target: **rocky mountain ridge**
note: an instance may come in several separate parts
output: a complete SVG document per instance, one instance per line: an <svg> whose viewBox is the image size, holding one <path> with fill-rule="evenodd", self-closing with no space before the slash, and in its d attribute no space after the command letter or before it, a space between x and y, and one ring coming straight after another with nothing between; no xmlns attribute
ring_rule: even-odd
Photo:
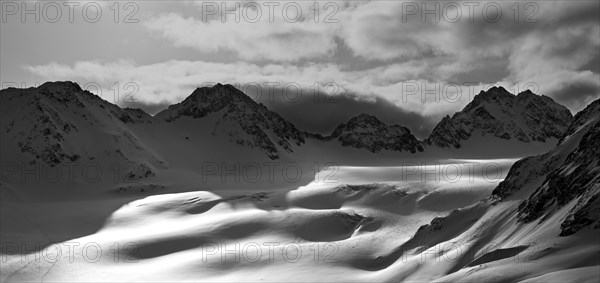
<svg viewBox="0 0 600 283"><path fill-rule="evenodd" d="M302 145L305 141L304 136L294 125L284 119L276 113L268 110L264 105L257 103L238 89L230 85L218 84L212 87L204 87L196 89L192 94L179 104L172 105L167 109L157 114L156 118L168 122L172 122L185 117L190 117L194 119L202 118L209 115L214 115L218 116L216 123L211 130L213 135L220 135L227 136L230 142L262 150L270 159L277 159L280 155L279 150L281 149L287 152L293 152L293 147Z"/></svg>
<svg viewBox="0 0 600 283"><path fill-rule="evenodd" d="M128 124L141 123L144 119L132 113L141 110L124 110L79 87L75 82L48 82L36 88L21 89L9 88L0 91L3 138L3 159L8 161L14 155L9 146L15 146L28 164L33 165L38 164L55 167L68 162L84 162L104 160L108 163L119 164L129 164L129 171L127 175L133 178L146 177L155 173L153 168L164 166L163 161L149 149L144 144L129 128ZM146 123L152 122L146 117Z"/></svg>
<svg viewBox="0 0 600 283"><path fill-rule="evenodd" d="M325 141L336 140L343 146L369 150L372 154L383 150L396 151L405 151L413 153L418 152L422 152L423 148L420 141L412 134L408 128L398 125L386 125L374 116L363 113L349 119L351 120L338 126L330 135L325 137L312 135L312 137Z"/></svg>
<svg viewBox="0 0 600 283"><path fill-rule="evenodd" d="M425 142L430 145L445 148L460 148L465 141L477 135L494 137L507 140L512 139L527 143L532 142L545 142L553 138L557 139L561 137L573 119L572 115L568 109L546 96L539 96L528 90L520 93L515 96L502 87L493 87L488 90L480 92L462 111L456 113L452 116L446 116L436 126Z"/></svg>
<svg viewBox="0 0 600 283"><path fill-rule="evenodd" d="M494 191L492 197L499 200L514 199L523 199L518 209L519 217L521 222L543 221L551 214L566 206L571 206L561 225L561 236L570 235L587 226L591 226L596 229L600 228L600 100L596 100L576 115L573 121L563 135L557 147L549 152L541 155L529 157L516 162L510 170L506 178Z"/></svg>
<svg viewBox="0 0 600 283"><path fill-rule="evenodd" d="M327 137L300 131L290 122L253 100L241 91L230 85L217 84L211 87L198 88L182 102L170 106L153 117L140 109L120 108L80 88L75 82L49 82L37 88L21 89L10 88L2 91L2 99L7 101L4 112L16 113L8 110L13 100L28 106L28 119L12 118L12 123L6 125L6 129L21 128L18 139L19 148L39 158L41 163L54 164L66 160L76 160L80 154L61 144L65 136L79 128L74 121L81 120L90 127L117 128L126 134L120 135L138 144L128 125L151 125L157 123L177 123L182 119L202 120L210 116L210 135L227 137L231 143L260 150L270 159L279 159L282 153L291 153L310 139L338 143L343 146L367 150L371 152L398 151L415 153L427 151L427 147L457 148L477 133L507 140L513 139L522 142L546 141L553 138L560 139L573 118L567 109L546 96L539 96L527 91L515 96L500 87L494 87L478 95L460 112L442 119L425 141L419 141L406 127L399 125L386 125L374 116L364 113L351 118L338 126ZM15 126L20 121L28 125ZM131 148L144 148L139 145L132 145ZM72 112L76 115L60 115Z"/></svg>

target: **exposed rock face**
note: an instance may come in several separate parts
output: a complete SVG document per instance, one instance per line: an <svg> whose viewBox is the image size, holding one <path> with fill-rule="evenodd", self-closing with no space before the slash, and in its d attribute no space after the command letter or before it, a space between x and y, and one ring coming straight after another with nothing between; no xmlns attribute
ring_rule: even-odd
<svg viewBox="0 0 600 283"><path fill-rule="evenodd" d="M366 149L372 152L378 152L383 150L398 151L407 151L413 153L423 151L421 144L411 133L409 129L405 127L397 125L388 126L373 116L366 114L361 114L352 118L346 123L340 125L332 132L330 136L319 139L326 140L337 140L344 146Z"/></svg>
<svg viewBox="0 0 600 283"><path fill-rule="evenodd" d="M570 235L591 224L595 228L600 228L600 114L600 100L597 100L576 116L576 120L567 132L566 136L561 139L562 143L569 143L571 139L576 139L572 134L582 130L582 126L587 125L586 130L575 148L567 154L563 164L549 173L544 182L526 201L521 204L519 211L522 221L532 221L547 213L564 206L573 201L577 202L570 210L565 220L561 225L561 235Z"/></svg>
<svg viewBox="0 0 600 283"><path fill-rule="evenodd" d="M84 161L93 160L99 157L116 162L127 163L132 162L145 169L141 176L152 174L150 167L162 162L148 151L126 124L142 122L151 123L153 118L147 114L143 119L139 109L134 113L120 108L87 91L82 90L75 82L48 82L36 88L20 89L11 88L0 91L3 135L3 142L15 143L27 163L54 167L64 162Z"/></svg>
<svg viewBox="0 0 600 283"><path fill-rule="evenodd" d="M500 199L505 199L513 195L522 194L523 201L518 208L520 221L529 222L539 219L555 211L568 205L572 206L561 226L561 235L570 235L587 226L595 228L600 228L600 155L600 100L596 100L585 109L576 115L574 120L561 138L558 147L545 154L523 159L514 164L505 180L493 191L493 196Z"/></svg>
<svg viewBox="0 0 600 283"><path fill-rule="evenodd" d="M551 138L561 138L573 118L569 110L548 97L535 95L529 90L514 96L502 87L493 87L486 91L480 92L462 111L455 113L452 117L448 116L444 117L434 129L426 141L428 144L444 148L449 147L460 148L464 142L476 134L510 140L514 139L523 142L544 142Z"/></svg>
<svg viewBox="0 0 600 283"><path fill-rule="evenodd" d="M169 108L157 114L156 118L171 122L183 117L202 118L208 115L217 115L218 119L212 130L213 135L223 135L228 137L231 142L241 145L260 149L266 153L269 158L276 160L279 156L279 148L289 152L293 152L293 145L299 146L305 142L303 133L292 124L273 112L268 110L264 105L258 104L242 92L231 85L218 84L212 87L203 87L197 89L181 103L169 106Z"/></svg>

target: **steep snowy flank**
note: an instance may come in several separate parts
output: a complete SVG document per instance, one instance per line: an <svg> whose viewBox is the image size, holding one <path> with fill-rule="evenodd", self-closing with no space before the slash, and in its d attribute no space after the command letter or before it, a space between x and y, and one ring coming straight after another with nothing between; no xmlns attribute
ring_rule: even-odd
<svg viewBox="0 0 600 283"><path fill-rule="evenodd" d="M494 197L501 199L516 198L525 199L519 206L519 217L521 222L529 222L539 219L544 220L557 210L568 205L571 207L567 216L561 224L561 235L571 235L587 225L600 229L600 100L596 100L585 109L576 115L574 120L566 131L558 146L550 152L539 156L529 157L518 162L511 169L506 179L493 192Z"/></svg>
<svg viewBox="0 0 600 283"><path fill-rule="evenodd" d="M93 160L102 165L113 166L117 163L127 163L132 170L129 175L135 178L153 175L152 167L163 164L137 137L127 125L139 123L152 123L152 117L137 110L124 110L87 91L82 90L75 82L48 82L36 88L20 89L11 88L0 91L2 120L2 147L3 159L7 161L24 161L28 163L54 167L64 162L85 162ZM13 152L15 147L19 152Z"/></svg>
<svg viewBox="0 0 600 283"><path fill-rule="evenodd" d="M218 84L212 87L203 87L197 89L181 103L169 106L169 108L157 114L156 118L169 122L173 122L183 117L202 118L211 115L217 115L217 121L212 130L212 135L227 136L231 142L241 145L260 149L266 153L269 158L278 159L280 149L289 152L293 152L293 145L299 146L304 143L304 135L292 124L275 113L270 111L263 104L258 104L242 92L231 85Z"/></svg>
<svg viewBox="0 0 600 283"><path fill-rule="evenodd" d="M314 138L325 140L337 140L344 146L353 147L361 149L366 149L374 153L384 150L397 151L408 151L412 153L424 151L421 144L411 133L408 128L398 125L393 125L389 126L377 119L376 117L364 113L352 118L346 123L340 125L327 137L321 137L313 135Z"/></svg>
<svg viewBox="0 0 600 283"><path fill-rule="evenodd" d="M509 140L513 139L523 142L544 142L552 138L560 138L563 134L573 118L569 110L546 96L539 96L528 90L514 96L502 87L493 87L486 91L480 92L462 111L455 113L452 117L448 116L444 117L434 129L426 141L428 144L440 147L451 147L460 148L463 143L474 135L491 136L502 139Z"/></svg>

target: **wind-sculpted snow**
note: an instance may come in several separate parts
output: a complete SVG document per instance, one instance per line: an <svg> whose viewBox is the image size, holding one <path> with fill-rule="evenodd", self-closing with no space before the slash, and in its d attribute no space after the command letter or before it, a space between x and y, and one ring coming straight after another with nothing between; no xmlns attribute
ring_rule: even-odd
<svg viewBox="0 0 600 283"><path fill-rule="evenodd" d="M207 192L199 191L184 193L154 195L125 204L107 218L99 231L87 236L56 244L39 252L50 257L56 257L56 251L71 243L75 249L73 253L63 253L61 259L51 264L45 260L30 262L35 255L26 255L28 260L20 261L19 255L9 256L3 266L11 272L2 274L7 281L36 280L41 276L50 281L69 281L75 278L82 280L144 280L166 278L199 281L232 280L254 280L284 281L293 271L295 280L311 281L318 280L340 280L340 273L345 281L380 281L395 275L397 267L386 269L377 258L390 252L390 248L409 240L420 227L444 212L428 210L432 202L446 202L447 194L435 194L439 186L398 186L390 184L330 185L313 183L295 190L257 191L252 190ZM90 244L103 251L98 260L90 260L91 253ZM469 193L479 195L479 185L465 182L465 186L473 186ZM389 265L402 258L391 255L385 264ZM465 221L465 225L473 225L470 218ZM383 274L374 274L371 270L381 270ZM491 189L495 183L488 183L487 190ZM460 203L447 209L457 209ZM84 253L86 244L90 252Z"/></svg>
<svg viewBox="0 0 600 283"><path fill-rule="evenodd" d="M440 147L450 147L459 148L474 135L491 136L506 140L516 140L527 143L532 142L544 142L553 138L557 139L561 137L573 118L569 110L546 96L538 96L528 90L517 95L513 95L501 87L493 87L486 91L481 91L462 111L455 113L452 117L448 116L444 117L434 129L426 141L428 144Z"/></svg>
<svg viewBox="0 0 600 283"><path fill-rule="evenodd" d="M594 278L593 270L586 268L593 264L600 246L589 235L578 233L578 238L557 237L558 222L553 218L542 224L525 224L517 222L516 213L518 202L485 200L500 180L490 181L462 178L455 182L394 181L387 178L393 175L391 171L382 178L376 176L376 167L352 167L349 173L341 174L339 184L315 182L290 190L223 190L170 193L168 187L161 188L162 193L128 201L105 218L95 219L82 208L79 213L89 221L101 221L101 227L91 233L49 246L38 252L19 253L19 246L4 238L4 245L12 252L4 255L2 279L6 281L145 281L152 280L199 281L291 281L324 281L363 282L454 282L458 281L495 282L532 279L550 272L567 272L572 269L580 269L579 278ZM344 183L346 176L367 176L366 183L354 178L350 184ZM142 188L131 187L135 192Z"/></svg>

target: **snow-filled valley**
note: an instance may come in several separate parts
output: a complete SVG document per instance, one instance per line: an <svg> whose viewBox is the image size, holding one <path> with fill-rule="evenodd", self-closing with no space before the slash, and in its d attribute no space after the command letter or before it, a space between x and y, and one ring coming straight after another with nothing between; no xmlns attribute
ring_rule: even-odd
<svg viewBox="0 0 600 283"><path fill-rule="evenodd" d="M153 278L202 281L241 280L283 280L292 276L306 280L392 280L399 274L385 270L396 261L409 273L415 263L401 263L417 257L397 254L397 250L423 225L456 209L471 206L488 197L515 160L470 160L452 163L448 160L435 165L385 166L345 166L320 170L315 176L324 176L293 189L277 189L291 184L273 181L270 189L245 189L241 180L237 189L227 189L227 180L214 190L148 195L138 191L124 196L115 193L100 200L57 200L50 202L20 203L16 200L3 202L2 215L14 216L3 219L3 228L15 234L3 234L4 244L19 251L22 247L11 247L10 243L23 243L31 252L26 254L4 255L3 274L5 280L47 281L80 280L149 280ZM53 242L59 239L65 240L37 250L45 241ZM63 235L67 231L75 232L74 226L80 227L79 235ZM477 218L485 209L475 209L471 218ZM419 264L436 263L437 255ZM439 276L431 273L430 279Z"/></svg>
<svg viewBox="0 0 600 283"><path fill-rule="evenodd" d="M532 279L553 272L575 272L581 281L598 277L597 266L588 266L596 257L600 245L592 231L578 234L576 240L556 238L558 231L552 219L543 224L516 225L515 215L510 213L517 201L495 204L489 197L492 191L505 176L513 160L447 160L436 165L386 166L341 166L334 171L322 170L318 175L332 175L331 179L313 181L293 189L220 189L160 194L138 192L124 196L118 195L92 200L57 200L50 202L21 203L16 200L3 202L2 211L3 243L8 254L3 254L2 281L151 281L160 280L195 281L286 281L293 277L303 281L451 281L468 279L476 282ZM470 168L469 173L458 173L457 168ZM570 267L565 271L565 258ZM445 169L449 174L438 174Z"/></svg>
<svg viewBox="0 0 600 283"><path fill-rule="evenodd" d="M14 88L3 94L13 106L26 102L25 112L3 103L1 209L2 266L0 281L217 281L468 282L543 282L563 278L578 282L595 282L600 276L600 239L598 145L600 101L594 102L558 131L556 127L536 129L531 135L544 136L545 141L524 140L526 130L510 132L513 121L453 125L446 129L441 121L436 140L460 146L439 146L418 140L397 126L388 126L368 115L357 116L327 138L303 133L282 118L222 85L216 92L230 96L223 107L210 99L211 89L200 89L187 100L155 116L105 103L71 85L51 85L38 92L26 89L42 99L30 102ZM486 120L486 103L469 107ZM450 135L460 126L470 130L456 139Z"/></svg>

